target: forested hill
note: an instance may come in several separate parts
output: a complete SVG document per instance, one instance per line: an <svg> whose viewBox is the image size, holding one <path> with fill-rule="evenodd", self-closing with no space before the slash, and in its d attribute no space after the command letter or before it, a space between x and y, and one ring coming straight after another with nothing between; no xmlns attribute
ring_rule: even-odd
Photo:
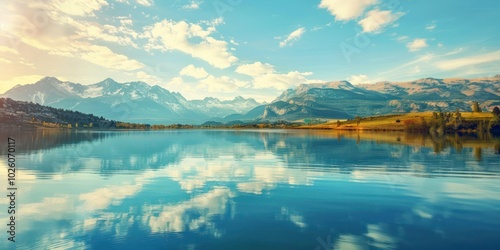
<svg viewBox="0 0 500 250"><path fill-rule="evenodd" d="M71 128L76 127L85 127L90 128L94 127L99 128L112 128L116 127L117 122L108 120L102 117L98 117L91 114L86 114L76 111L53 108L36 104L30 102L16 101L9 98L0 98L0 127L10 127L14 126L31 127L37 127L41 126L48 127L67 127Z"/></svg>

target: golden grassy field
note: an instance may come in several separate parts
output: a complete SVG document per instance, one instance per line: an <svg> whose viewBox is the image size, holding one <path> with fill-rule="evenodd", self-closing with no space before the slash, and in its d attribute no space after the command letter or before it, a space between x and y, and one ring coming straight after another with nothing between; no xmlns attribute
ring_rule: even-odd
<svg viewBox="0 0 500 250"><path fill-rule="evenodd" d="M332 121L322 124L309 125L301 126L301 128L320 129L350 130L364 130L397 131L403 131L407 128L405 124L416 121L418 122L423 119L428 123L431 119L434 112L421 112L417 113L411 113L368 117L362 117L358 125L357 120L342 121L339 127L336 121ZM493 118L492 113L488 112L461 112L461 115L464 120L483 120L487 122Z"/></svg>
<svg viewBox="0 0 500 250"><path fill-rule="evenodd" d="M355 131L351 130L312 130L308 132L309 136L314 135L323 138L337 138L338 140L347 139L354 139L360 142L363 141L370 141L378 143L383 143L399 145L405 145L417 147L429 147L437 149L445 147L446 145L455 147L456 148L489 148L499 150L500 148L500 138L496 137L492 137L488 134L484 134L480 136L466 135L459 136L458 134L444 135L438 138L426 133L408 133L399 131L383 132L364 130Z"/></svg>

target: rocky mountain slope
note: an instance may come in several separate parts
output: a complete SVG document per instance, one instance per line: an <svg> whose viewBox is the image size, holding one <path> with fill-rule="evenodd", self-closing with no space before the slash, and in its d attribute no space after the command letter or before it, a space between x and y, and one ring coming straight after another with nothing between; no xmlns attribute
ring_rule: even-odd
<svg viewBox="0 0 500 250"><path fill-rule="evenodd" d="M465 79L454 78L447 79L426 78L408 82L382 82L371 84L353 85L347 81L341 81L317 84L304 84L295 89L286 90L270 104L257 107L246 114L227 117L221 121L240 120L297 120L307 118L342 119L351 118L355 116L368 116L385 114L430 111L453 111L458 109L470 112L472 101L479 101L483 110L490 110L495 106L500 104L500 75L489 78Z"/></svg>

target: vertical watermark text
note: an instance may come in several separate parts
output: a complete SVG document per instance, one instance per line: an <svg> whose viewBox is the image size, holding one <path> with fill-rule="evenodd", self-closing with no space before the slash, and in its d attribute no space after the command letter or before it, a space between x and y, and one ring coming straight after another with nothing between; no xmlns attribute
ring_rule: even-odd
<svg viewBox="0 0 500 250"><path fill-rule="evenodd" d="M8 170L7 179L8 184L7 189L7 194L6 196L8 200L8 210L7 210L9 218L7 226L7 231L8 235L7 239L12 242L15 242L16 232L16 194L17 190L16 183L16 142L14 138L9 137L7 143L8 154L7 155L7 161L8 165L7 172Z"/></svg>

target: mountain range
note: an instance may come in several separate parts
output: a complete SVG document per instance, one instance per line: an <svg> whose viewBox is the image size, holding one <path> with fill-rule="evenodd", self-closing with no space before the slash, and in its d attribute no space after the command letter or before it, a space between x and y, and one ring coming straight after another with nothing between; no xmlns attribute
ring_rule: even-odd
<svg viewBox="0 0 500 250"><path fill-rule="evenodd" d="M273 120L280 119L293 121L306 118L347 119L357 116L363 117L377 115L429 111L453 111L457 109L464 111L470 111L472 102L476 101L480 103L483 110L490 110L495 106L500 105L500 76L471 79L454 78L446 79L426 78L408 82L381 82L373 84L352 85L349 81L342 81L314 84L302 84L297 88L287 90L269 104L257 107L245 114L232 115L218 121L227 122L233 120Z"/></svg>
<svg viewBox="0 0 500 250"><path fill-rule="evenodd" d="M27 101L56 108L62 108L105 117L113 120L137 123L166 124L177 123L187 123L194 124L201 123L207 120L220 118L236 113L245 113L262 104L252 99L246 99L238 96L232 100L222 101L216 98L208 97L202 100L187 100L179 93L169 91L159 86L151 86L143 82L137 82L119 83L109 78L91 85L85 85L59 80L53 77L46 77L35 83L27 85L17 85L1 96L20 101Z"/></svg>
<svg viewBox="0 0 500 250"><path fill-rule="evenodd" d="M373 84L354 85L347 81L310 84L303 84L294 89L287 90L270 103L260 103L252 99L237 97L232 100L224 101L211 97L200 100L187 100L179 93L169 91L159 86L151 86L143 82L119 83L109 78L96 84L86 85L61 81L52 77L46 77L33 84L16 86L0 96L22 101L28 101L57 108L63 108L101 116L111 119L129 122L159 124L181 123L198 124L208 121L222 122L241 121L271 121L282 120L295 121L307 118L338 119L348 119L357 116L368 116L395 113L431 111L452 111L457 109L468 111L473 100L479 102L484 110L491 110L493 106L500 105L500 74L492 77L470 79L456 78L443 79L427 78L406 82L380 82Z"/></svg>

